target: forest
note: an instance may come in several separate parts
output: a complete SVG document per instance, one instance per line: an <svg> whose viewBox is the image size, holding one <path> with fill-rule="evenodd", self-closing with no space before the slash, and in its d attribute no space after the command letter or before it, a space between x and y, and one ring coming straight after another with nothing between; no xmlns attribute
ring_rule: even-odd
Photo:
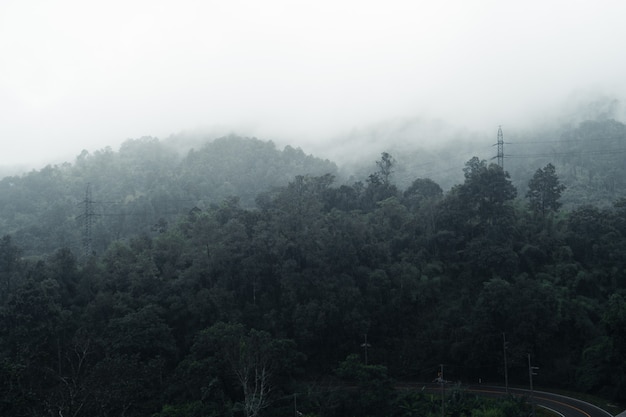
<svg viewBox="0 0 626 417"><path fill-rule="evenodd" d="M336 164L288 147L279 152L271 142L235 137L221 138L181 156L153 137L127 141L118 151L84 152L73 162L0 180L0 415L197 417L204 416L288 416L298 412L310 417L359 416L439 416L438 399L418 391L395 389L402 384L432 381L443 363L451 384L447 416L527 416L521 401L482 402L463 393L461 385L478 382L502 385L506 368L510 385L528 386L528 354L539 369L535 385L593 394L615 402L626 401L626 193L625 162L613 154L597 159L593 155L600 138L619 148L626 142L626 126L613 120L585 122L561 134L562 143L551 143L552 152L538 152L525 178L522 165L511 164L510 171L483 158L473 157L458 167L462 180L445 190L431 178L417 177L408 183L394 183L396 171L408 172L390 152L382 152L369 174L349 183Z"/></svg>

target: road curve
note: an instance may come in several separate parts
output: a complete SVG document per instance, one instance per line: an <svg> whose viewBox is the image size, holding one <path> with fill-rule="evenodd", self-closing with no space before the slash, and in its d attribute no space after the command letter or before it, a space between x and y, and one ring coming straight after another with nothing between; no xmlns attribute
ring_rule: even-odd
<svg viewBox="0 0 626 417"><path fill-rule="evenodd" d="M534 401L537 406L549 409L564 417L613 417L613 415L602 409L592 404L574 398L548 392L535 390L533 394ZM506 395L505 387L477 385L471 385L463 388L469 392L492 397L498 397ZM517 389L509 388L509 394L527 397L530 401L531 394L530 390ZM426 384L428 391L433 392L441 388L437 384Z"/></svg>
<svg viewBox="0 0 626 417"><path fill-rule="evenodd" d="M533 397L536 405L552 410L565 417L614 417L610 413L592 404L574 398L548 392L535 390ZM505 389L501 387L471 386L467 389L478 394L489 392L498 395L505 395ZM509 388L509 394L524 396L530 399L531 395L530 390L515 389Z"/></svg>

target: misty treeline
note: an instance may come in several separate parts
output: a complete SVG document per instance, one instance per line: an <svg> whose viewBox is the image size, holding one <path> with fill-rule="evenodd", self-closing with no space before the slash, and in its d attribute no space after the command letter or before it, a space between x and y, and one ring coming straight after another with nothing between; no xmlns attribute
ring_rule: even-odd
<svg viewBox="0 0 626 417"><path fill-rule="evenodd" d="M81 252L84 240L85 222L89 220L93 250L101 254L111 242L141 234L157 233L181 215L197 208L204 208L236 195L244 207L253 207L257 193L273 186L286 184L295 176L300 174L319 175L337 172L335 163L307 155L301 150L287 146L283 151L278 151L273 143L231 136L212 141L182 156L166 142L150 137L126 141L117 152L108 147L91 154L84 150L74 162L51 166L19 176L6 177L0 181L0 235L9 234L23 248L25 256L48 254L60 247L67 247L77 254Z"/></svg>
<svg viewBox="0 0 626 417"><path fill-rule="evenodd" d="M404 188L393 182L398 163L393 155L384 151L368 176L351 184L337 184L335 166L290 148L282 152L261 141L230 137L180 158L162 148L157 140L129 141L117 154L107 149L94 155L82 154L73 165L51 167L1 181L3 227L15 228L0 240L0 409L2 415L125 416L290 416L297 410L308 416L440 416L439 399L414 390L396 390L400 382L433 381L442 362L446 367L446 380L504 384L504 337L510 384L528 385L528 353L539 369L534 386L557 387L598 394L617 401L626 399L626 203L618 177L625 167L583 158L571 162L565 154L534 169L523 188L516 187L506 170L474 156L462 166L463 180L446 191L430 178L417 178ZM486 404L451 386L446 408L451 416L528 415L522 400ZM85 257L79 248L68 247L72 239L80 240L82 203L68 195L83 195L87 178L97 193L120 197L93 215L94 252ZM562 199L572 187L579 193L585 186L616 194L612 204L564 207ZM570 134L583 134L589 129L615 129L625 141L624 126L614 121L584 123ZM42 243L30 246L27 257L21 244L28 236ZM280 185L287 171L320 170L306 175L295 174ZM241 197L231 196L242 183L251 185ZM233 146L228 161L215 150ZM223 197L220 202L203 204L209 194ZM581 186L562 180L581 175ZM174 214L166 220L159 209L171 208ZM54 241L58 248L46 252Z"/></svg>

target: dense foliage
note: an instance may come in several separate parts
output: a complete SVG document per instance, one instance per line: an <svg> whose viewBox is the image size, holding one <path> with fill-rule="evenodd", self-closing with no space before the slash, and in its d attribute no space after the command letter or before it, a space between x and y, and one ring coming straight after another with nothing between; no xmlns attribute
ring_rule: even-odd
<svg viewBox="0 0 626 417"><path fill-rule="evenodd" d="M204 205L125 240L111 239L105 250L85 258L64 246L61 225L72 221L61 202L44 212L51 217L22 229L62 247L47 257L26 258L17 238L5 234L0 243L0 415L128 416L292 416L295 408L310 416L375 415L404 416L437 415L434 401L423 394L397 392L395 381L433 380L441 362L446 364L446 378L456 381L504 383L503 333L507 341L508 376L511 384L527 385L527 354L540 369L534 383L597 393L619 400L626 400L626 199L616 199L611 208L582 205L565 213L558 210L559 177L553 166L547 165L529 182L529 191L516 189L503 168L473 157L465 164L464 181L445 193L432 179L419 178L403 190L392 183L394 159L385 153L368 179L349 185L336 185L332 174L295 175L287 184L258 192L254 209L234 198ZM132 188L143 181L171 196L181 189L167 187L169 173L152 172L148 164L138 166L132 180L124 174L111 172L129 202L155 202ZM489 407L473 399L459 400L462 392L448 398L450 416L523 415L523 404L511 401ZM22 193L48 193L37 201L55 201L54 175L71 178L81 165L74 166L49 168L48 183L35 186L28 182L45 178L34 174L4 180L1 185ZM201 170L171 162L179 171L192 170L198 198L226 179L202 178ZM27 221L30 212L17 210L26 198L4 199L3 208L17 206L4 223ZM549 204L538 205L533 190L553 190ZM90 157L110 166L122 153ZM186 162L210 157L210 153L191 152ZM83 185L69 180L65 186L78 189ZM302 161L309 160L297 151L291 152ZM270 147L267 155L282 156ZM97 169L85 162L84 169Z"/></svg>
<svg viewBox="0 0 626 417"><path fill-rule="evenodd" d="M84 223L88 216L93 225L91 232L93 249L101 254L111 242L157 231L194 208L204 208L236 195L244 207L253 207L258 193L271 187L286 185L295 175L313 175L334 174L338 168L334 163L307 155L301 150L287 146L280 152L272 142L230 136L211 141L181 156L164 141L149 137L126 141L117 152L107 148L91 154L84 150L73 163L51 166L19 176L6 177L0 181L0 235L10 234L28 256L50 254L60 247L66 247L79 254L83 244Z"/></svg>

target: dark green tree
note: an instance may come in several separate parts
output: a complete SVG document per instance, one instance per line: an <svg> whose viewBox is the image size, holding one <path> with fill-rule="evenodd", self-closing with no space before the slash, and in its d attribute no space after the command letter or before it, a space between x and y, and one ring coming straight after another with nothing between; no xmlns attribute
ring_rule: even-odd
<svg viewBox="0 0 626 417"><path fill-rule="evenodd" d="M19 275L21 260L22 250L14 244L10 235L5 235L0 240L0 301L5 302L16 287L18 283L16 282Z"/></svg>
<svg viewBox="0 0 626 417"><path fill-rule="evenodd" d="M544 217L548 212L557 212L561 205L559 201L562 193L566 187L560 183L554 166L550 163L542 169L538 169L528 184L529 189L526 195L529 201L529 206L532 211Z"/></svg>
<svg viewBox="0 0 626 417"><path fill-rule="evenodd" d="M352 354L340 363L336 373L341 379L358 387L357 391L344 394L344 415L351 413L358 415L372 416L377 415L389 415L391 408L393 396L393 380L388 376L386 367L382 365L367 365L361 362L358 355Z"/></svg>
<svg viewBox="0 0 626 417"><path fill-rule="evenodd" d="M441 198L443 195L443 191L439 185L429 178L418 178L403 192L403 202L409 209L413 210L422 206L425 201L428 201Z"/></svg>
<svg viewBox="0 0 626 417"><path fill-rule="evenodd" d="M189 356L180 369L186 373L195 374L197 386L191 388L195 390L200 389L205 400L214 400L213 395L224 395L222 390L228 390L230 385L236 388L236 393L231 393L235 402L235 408L243 412L246 417L255 417L271 404L272 397L279 388L280 377L297 369L297 355L293 341L286 339L275 339L269 333L253 329L248 330L243 324L218 322L212 326L199 332Z"/></svg>
<svg viewBox="0 0 626 417"><path fill-rule="evenodd" d="M379 169L376 174L380 179L383 184L389 185L390 181L390 178L393 173L393 168L395 164L395 160L388 152L382 152L380 160L376 161L376 165L377 165Z"/></svg>
<svg viewBox="0 0 626 417"><path fill-rule="evenodd" d="M366 181L367 185L363 193L361 208L368 210L374 209L377 202L396 196L398 193L397 187L391 183L390 179L393 172L393 168L395 161L391 155L386 152L383 152L380 160L376 161L379 170L369 175Z"/></svg>
<svg viewBox="0 0 626 417"><path fill-rule="evenodd" d="M469 215L482 226L491 226L500 223L512 214L510 208L504 204L514 199L517 195L517 191L510 181L509 174L496 164L488 164L483 160L474 157L466 163L464 170L465 180L459 190L459 195Z"/></svg>
<svg viewBox="0 0 626 417"><path fill-rule="evenodd" d="M607 372L609 379L612 393L617 399L622 400L626 399L626 375L625 377L626 365L626 301L622 295L618 294L613 294L609 299L602 320L606 327L607 333L610 338L611 342L612 351L609 357L609 368Z"/></svg>

